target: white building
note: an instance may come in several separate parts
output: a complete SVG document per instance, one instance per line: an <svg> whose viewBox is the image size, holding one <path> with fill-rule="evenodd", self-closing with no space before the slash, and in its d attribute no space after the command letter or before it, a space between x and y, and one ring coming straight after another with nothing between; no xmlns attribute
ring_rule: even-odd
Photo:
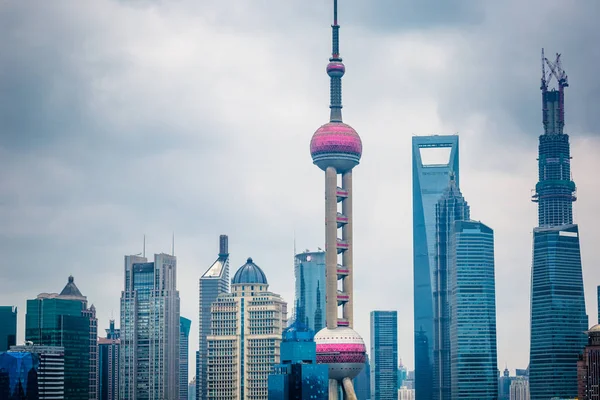
<svg viewBox="0 0 600 400"><path fill-rule="evenodd" d="M287 316L287 303L278 295L268 291L268 283L264 272L250 259L237 271L231 282L232 293L220 294L211 307L211 333L207 338L207 400L255 400L268 398L268 376L273 366L280 362L280 346L283 330L286 326Z"/></svg>
<svg viewBox="0 0 600 400"><path fill-rule="evenodd" d="M529 383L528 379L521 377L517 377L511 382L510 389L510 400L530 400L529 389Z"/></svg>
<svg viewBox="0 0 600 400"><path fill-rule="evenodd" d="M410 389L405 386L402 386L398 391L398 400L415 400L415 391L414 389Z"/></svg>

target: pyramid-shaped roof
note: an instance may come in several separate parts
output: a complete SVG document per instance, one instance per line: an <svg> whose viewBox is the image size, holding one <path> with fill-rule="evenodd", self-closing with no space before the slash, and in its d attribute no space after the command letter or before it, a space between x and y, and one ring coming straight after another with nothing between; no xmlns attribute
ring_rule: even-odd
<svg viewBox="0 0 600 400"><path fill-rule="evenodd" d="M85 298L77 287L74 282L74 278L71 274L68 279L68 282L64 288L61 292L59 296L62 297L67 297L80 298L85 299Z"/></svg>

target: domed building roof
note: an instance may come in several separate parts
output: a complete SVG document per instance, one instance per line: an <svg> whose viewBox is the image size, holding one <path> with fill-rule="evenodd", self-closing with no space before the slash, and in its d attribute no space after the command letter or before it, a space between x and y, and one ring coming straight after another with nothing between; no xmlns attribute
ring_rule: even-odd
<svg viewBox="0 0 600 400"><path fill-rule="evenodd" d="M248 258L246 263L238 269L231 281L232 285L247 284L252 284L267 285L268 283L266 276L260 267L253 263L252 258Z"/></svg>

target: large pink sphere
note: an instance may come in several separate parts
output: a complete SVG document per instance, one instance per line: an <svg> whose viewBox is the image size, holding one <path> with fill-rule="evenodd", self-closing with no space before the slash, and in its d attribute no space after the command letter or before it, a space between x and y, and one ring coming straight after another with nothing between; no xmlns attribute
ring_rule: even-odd
<svg viewBox="0 0 600 400"><path fill-rule="evenodd" d="M344 172L351 169L359 163L362 153L362 143L358 134L353 128L346 124L341 122L329 122L318 129L314 134L311 140L310 147L311 155L315 164L324 170L331 166L340 172Z"/></svg>
<svg viewBox="0 0 600 400"><path fill-rule="evenodd" d="M359 334L349 327L338 327L335 329L324 328L315 335L317 364L329 364L329 379L341 380L347 377L351 379L357 376L364 367L366 360L366 348L363 340Z"/></svg>

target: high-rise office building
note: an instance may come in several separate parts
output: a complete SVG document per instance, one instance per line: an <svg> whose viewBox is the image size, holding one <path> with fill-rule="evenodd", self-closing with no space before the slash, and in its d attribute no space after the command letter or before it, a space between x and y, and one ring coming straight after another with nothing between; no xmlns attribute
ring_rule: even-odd
<svg viewBox="0 0 600 400"><path fill-rule="evenodd" d="M398 352L397 311L371 311L370 316L371 342L371 398L375 400L395 400L398 395Z"/></svg>
<svg viewBox="0 0 600 400"><path fill-rule="evenodd" d="M433 376L434 314L434 291L436 260L436 205L438 201L448 187L451 174L453 174L456 187L459 188L459 152L458 145L459 141L457 135L434 135L436 136L413 137L412 143L413 221L413 258L414 280L414 318L415 340L415 391L419 400L432 400L434 383ZM434 159L430 161L428 153L444 152L449 149L448 158L443 160Z"/></svg>
<svg viewBox="0 0 600 400"><path fill-rule="evenodd" d="M564 124L564 88L568 86L567 77L561 67L559 54L555 62L543 58L542 62L551 68L548 76L544 69L542 79L543 120L544 132L539 138L539 181L536 185L533 201L538 203L538 226L533 233L533 254L531 291L530 372L529 379L531 400L546 400L553 397L572 398L577 397L577 360L587 341L584 333L588 328L583 285L578 226L573 223L572 204L575 199L575 184L571 179L571 162L569 136L563 132ZM558 89L547 90L553 76L558 82Z"/></svg>
<svg viewBox="0 0 600 400"><path fill-rule="evenodd" d="M513 377L510 377L510 374L508 368L505 368L502 375L498 379L498 400L510 400L510 388Z"/></svg>
<svg viewBox="0 0 600 400"><path fill-rule="evenodd" d="M121 294L120 355L120 400L165 399L179 399L179 366L180 300L176 285L177 274L176 257L168 254L154 254L154 262L148 262L144 256L125 256L124 269L124 289Z"/></svg>
<svg viewBox="0 0 600 400"><path fill-rule="evenodd" d="M363 370L354 378L354 386L357 400L371 400L371 376L370 363L368 354L366 354L365 366Z"/></svg>
<svg viewBox="0 0 600 400"><path fill-rule="evenodd" d="M188 387L188 400L195 400L196 398L196 377L195 377L189 382Z"/></svg>
<svg viewBox="0 0 600 400"><path fill-rule="evenodd" d="M578 400L600 400L600 324L592 327L587 331L588 338L588 342L579 358L578 365Z"/></svg>
<svg viewBox="0 0 600 400"><path fill-rule="evenodd" d="M98 358L99 362L98 371L98 376L99 400L119 400L119 367L120 335L120 329L115 329L115 320L110 320L108 329L106 329L106 338L98 338Z"/></svg>
<svg viewBox="0 0 600 400"><path fill-rule="evenodd" d="M36 345L64 347L65 400L85 400L97 398L97 322L94 305L87 307L87 298L83 296L75 284L73 276L70 276L66 285L60 294L54 293L41 293L34 299L27 301L27 306L25 339Z"/></svg>
<svg viewBox="0 0 600 400"><path fill-rule="evenodd" d="M494 241L493 230L480 222L470 221L455 221L450 245L451 261L449 268L449 288L451 352L451 400L496 400L498 395L498 381L497 358L494 256Z"/></svg>
<svg viewBox="0 0 600 400"><path fill-rule="evenodd" d="M406 380L408 375L408 371L406 367L403 364L402 360L401 358L399 362L398 375L398 388L400 388L403 386L405 386L404 383Z"/></svg>
<svg viewBox="0 0 600 400"><path fill-rule="evenodd" d="M310 150L313 163L325 172L325 249L326 279L325 327L314 336L317 347L317 362L329 364L329 400L337 400L342 386L345 396L355 397L352 381L364 367L366 350L363 339L353 328L353 305L354 301L353 280L353 205L352 172L354 167L358 165L362 154L362 142L357 132L350 126L344 123L342 117L342 80L345 70L339 50L339 32L337 0L333 0L332 53L326 71L330 78L330 119L313 134L310 144ZM340 179L342 187L337 187ZM339 228L342 237L338 238Z"/></svg>
<svg viewBox="0 0 600 400"><path fill-rule="evenodd" d="M12 346L16 344L17 320L17 307L13 306L0 306L0 351L6 351Z"/></svg>
<svg viewBox="0 0 600 400"><path fill-rule="evenodd" d="M410 389L405 386L399 388L398 393L398 400L415 400L415 391L414 389Z"/></svg>
<svg viewBox="0 0 600 400"><path fill-rule="evenodd" d="M27 399L46 400L65 399L65 352L63 347L57 346L40 346L29 343L18 346L12 346L8 352L0 353L0 399Z"/></svg>
<svg viewBox="0 0 600 400"><path fill-rule="evenodd" d="M307 399L328 400L328 365L316 364L316 344L313 339L315 332L296 320L292 325L284 330L280 350L280 363L274 366L273 372L268 377L268 400L302 400Z"/></svg>
<svg viewBox="0 0 600 400"><path fill-rule="evenodd" d="M295 310L296 320L306 325L310 329L316 332L320 331L324 326L325 318L325 290L326 286L325 271L325 252L320 251L316 252L312 252L306 251L306 252L295 255L295 266L294 270L295 280Z"/></svg>
<svg viewBox="0 0 600 400"><path fill-rule="evenodd" d="M211 331L211 309L212 303L216 301L218 296L229 291L229 262L228 239L228 235L220 235L219 242L219 253L217 258L199 280L199 317L198 321L199 329L199 349L196 355L196 400L207 400L206 389L207 341L205 340Z"/></svg>
<svg viewBox="0 0 600 400"><path fill-rule="evenodd" d="M511 381L510 390L510 400L530 400L529 389L529 381L526 377L517 377Z"/></svg>
<svg viewBox="0 0 600 400"><path fill-rule="evenodd" d="M266 399L268 395L268 376L274 366L280 362L280 346L283 330L286 326L287 316L287 304L280 296L268 291L269 287L266 275L249 257L246 263L238 269L231 282L232 293L220 294L211 307L211 334L207 336L206 397L210 400L237 400Z"/></svg>
<svg viewBox="0 0 600 400"><path fill-rule="evenodd" d="M179 400L188 400L188 386L189 382L188 378L189 374L189 334L191 326L191 320L180 316L180 329L179 370Z"/></svg>
<svg viewBox="0 0 600 400"><path fill-rule="evenodd" d="M450 327L449 292L448 277L452 254L450 246L455 221L470 220L470 210L456 183L454 173L451 171L449 186L444 191L435 208L436 222L434 278L433 284L434 304L434 354L433 373L434 379L433 400L450 400L451 396Z"/></svg>

